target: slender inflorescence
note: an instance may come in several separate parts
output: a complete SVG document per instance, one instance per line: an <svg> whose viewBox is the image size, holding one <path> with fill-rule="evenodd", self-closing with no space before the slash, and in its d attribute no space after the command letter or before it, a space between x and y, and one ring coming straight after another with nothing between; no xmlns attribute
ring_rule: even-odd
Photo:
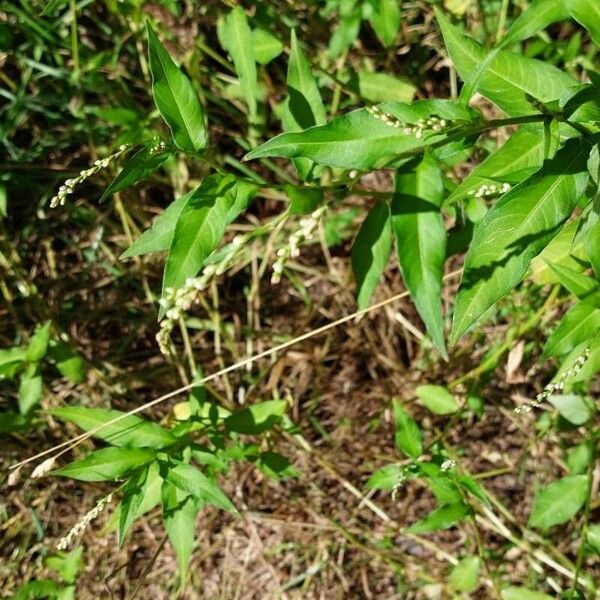
<svg viewBox="0 0 600 600"><path fill-rule="evenodd" d="M86 513L64 537L59 540L57 547L58 550L66 550L71 545L75 538L79 537L93 520L95 520L112 500L112 493L99 500L93 509Z"/></svg>
<svg viewBox="0 0 600 600"><path fill-rule="evenodd" d="M429 118L416 120L416 123L404 123L388 113L383 112L377 106L367 107L367 111L375 118L389 126L398 129L402 129L406 135L410 135L418 139L422 138L426 132L440 133L446 129L452 122L434 115L430 116Z"/></svg>
<svg viewBox="0 0 600 600"><path fill-rule="evenodd" d="M484 184L480 186L477 190L472 190L468 192L468 196L473 196L477 198L487 197L505 194L510 190L512 186L506 182L501 185L491 184Z"/></svg>
<svg viewBox="0 0 600 600"><path fill-rule="evenodd" d="M514 412L518 414L525 412L530 412L538 407L550 397L556 393L562 391L567 380L576 376L581 370L588 359L590 354L590 350L588 346L571 367L562 372L555 381L549 383L542 392L537 395L534 402L530 404L526 404L515 408Z"/></svg>
<svg viewBox="0 0 600 600"><path fill-rule="evenodd" d="M50 207L53 208L64 205L68 196L73 193L76 188L86 180L107 167L129 149L129 145L124 144L119 147L118 151L107 157L95 161L93 165L89 168L81 171L79 175L75 178L66 180L59 189L56 195L50 200Z"/></svg>
<svg viewBox="0 0 600 600"><path fill-rule="evenodd" d="M208 286L214 277L222 274L231 267L239 251L246 246L248 241L251 237L252 233L244 235L239 235L235 237L229 247L229 251L224 255L218 263L207 265L199 276L187 279L184 285L180 288L167 288L163 297L160 301L161 306L167 309L164 318L160 323L159 331L155 336L162 354L169 355L172 349L170 334L176 324L186 311L199 301L200 295Z"/></svg>
<svg viewBox="0 0 600 600"><path fill-rule="evenodd" d="M291 234L286 245L277 250L276 255L277 257L272 267L273 272L271 278L271 284L278 284L281 280L281 275L288 259L297 257L300 253L300 246L313 240L320 221L328 208L324 205L315 210L308 217L300 219L300 228Z"/></svg>

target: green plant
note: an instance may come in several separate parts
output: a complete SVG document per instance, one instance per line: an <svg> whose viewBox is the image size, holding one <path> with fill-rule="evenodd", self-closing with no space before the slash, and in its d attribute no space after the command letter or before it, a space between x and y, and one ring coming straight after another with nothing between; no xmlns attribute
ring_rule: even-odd
<svg viewBox="0 0 600 600"><path fill-rule="evenodd" d="M92 435L110 444L52 473L85 481L119 481L119 540L142 514L161 503L165 529L177 553L183 583L195 537L190 524L207 503L235 513L235 507L219 488L216 479L236 460L249 460L269 476L294 475L292 464L270 447L270 427L283 423L287 402L277 398L232 413L205 394L201 385L213 377L200 377L187 341L187 314L219 277L247 263L251 245L265 240L262 273L270 263L272 286L295 274L290 264L306 247L322 241L331 246L345 237L342 214L345 198L353 194L378 198L365 212L350 253L359 312L366 313L395 247L403 281L426 328L429 346L445 359L463 336L498 313L498 304L535 269L556 286L546 300L551 303L563 289L575 299L545 343L541 358L560 361L557 377L522 414L548 401L556 410L549 422L540 422L541 435L585 426L585 432L568 451L569 475L538 490L528 525L543 532L584 512L581 540L574 564L561 565L572 576L571 598L578 589L595 591L595 584L580 576L586 551L597 547L596 528L591 523L591 496L598 432L587 390L600 365L599 226L600 140L600 78L586 63L586 84L556 66L512 52L515 46L556 22L574 18L598 44L599 16L591 0L538 0L519 16L491 50L466 35L438 8L435 13L451 62L463 83L459 97L412 100L414 87L401 83L394 88L406 100L386 99L386 80L358 80L358 98L385 102L339 114L341 89L353 83L339 71L330 102L324 103L320 82L293 29L290 34L286 98L270 112L261 72L284 51L277 35L249 17L240 5L218 18L217 35L223 50L229 55L230 87L206 90L177 65L148 22L148 63L155 106L167 129L137 131L113 153L64 183L49 205L63 207L82 183L117 164L122 168L101 197L105 201L177 160L197 166L201 183L181 193L123 255L123 259L167 251L158 309L160 323L157 339L164 356L176 362L179 351L172 334L178 327L194 381L131 412L68 406L50 411L54 417L74 423L86 432L62 445L70 449ZM366 487L396 492L407 479L419 479L429 487L440 506L405 530L419 536L467 520L477 530L477 514L490 516L494 501L440 438L423 445L424 432L398 401L393 403L397 446L407 459L375 471ZM514 327L480 365L452 385L474 382L466 394L429 383L414 390L426 409L453 422L478 411L476 377L492 370L514 341L539 325L546 303L523 324ZM325 10L338 12L340 23L329 43L330 58L341 56L356 41L362 20L368 20L384 47L393 45L401 18L395 2L328 2ZM212 113L227 101L243 121L244 137L236 134L228 141L247 151L244 162L222 154L211 136ZM455 592L471 593L486 565L486 552L479 546L477 555L463 557L448 578ZM447 259L467 250L453 309L449 335L441 297ZM190 388L193 392L171 428L134 415ZM6 374L39 385L38 358L23 358L30 349L6 350ZM231 227L259 198L280 202L284 208L239 234ZM460 180L458 166L489 145L484 135L501 130L509 138ZM383 169L394 172L393 191L371 193L360 183L364 175ZM528 591L501 587L495 574L485 573L502 598L525 597ZM503 114L489 119L473 101L477 92ZM292 344L294 340L222 369L220 375ZM260 144L274 117L284 132ZM27 389L21 395L26 414L40 397ZM39 477L54 466L54 455L36 470ZM290 159L294 174L273 159ZM110 502L104 498L84 525ZM505 539L518 546L522 543L509 533ZM246 442L244 435L260 436L258 441ZM76 536L67 534L65 546Z"/></svg>

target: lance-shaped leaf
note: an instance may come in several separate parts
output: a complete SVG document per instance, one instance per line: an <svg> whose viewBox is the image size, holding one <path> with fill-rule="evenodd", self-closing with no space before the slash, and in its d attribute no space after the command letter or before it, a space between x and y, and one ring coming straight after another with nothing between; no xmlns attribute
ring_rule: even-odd
<svg viewBox="0 0 600 600"><path fill-rule="evenodd" d="M199 508L199 504L193 496L168 481L164 481L162 489L163 522L169 539L177 555L180 577L185 581L195 538L195 521Z"/></svg>
<svg viewBox="0 0 600 600"><path fill-rule="evenodd" d="M234 506L217 485L196 468L190 465L175 461L173 461L174 466L169 465L165 478L172 484L191 495L196 499L205 503L213 505L223 510L236 513L237 512Z"/></svg>
<svg viewBox="0 0 600 600"><path fill-rule="evenodd" d="M592 296L576 304L567 311L556 328L549 337L544 348L543 359L553 356L563 356L570 352L581 343L593 337L600 328L600 295L594 293Z"/></svg>
<svg viewBox="0 0 600 600"><path fill-rule="evenodd" d="M122 500L119 506L119 546L122 547L126 535L130 527L137 519L160 503L161 497L161 488L163 480L160 476L158 462L153 462L132 475L122 489Z"/></svg>
<svg viewBox="0 0 600 600"><path fill-rule="evenodd" d="M555 525L561 524L572 518L585 503L588 490L588 479L586 475L572 475L561 479L541 488L536 495L529 520L529 525L543 529L547 529Z"/></svg>
<svg viewBox="0 0 600 600"><path fill-rule="evenodd" d="M401 21L400 4L397 0L370 0L372 11L371 15L369 19L375 33L385 47L388 48L392 46L399 31Z"/></svg>
<svg viewBox="0 0 600 600"><path fill-rule="evenodd" d="M378 202L369 212L360 229L353 245L351 254L352 266L357 285L357 303L360 310L369 306L370 299L382 276L388 261L392 245L392 238L390 214L389 206L384 202Z"/></svg>
<svg viewBox="0 0 600 600"><path fill-rule="evenodd" d="M443 183L441 170L433 157L427 154L420 160L408 163L397 171L394 196L392 202L392 227L396 240L398 255L404 281L434 343L442 355L446 356L444 336L441 297L443 267L446 255L446 233L439 207L443 197Z"/></svg>
<svg viewBox="0 0 600 600"><path fill-rule="evenodd" d="M596 45L600 46L600 3L596 0L563 0L572 17L588 30Z"/></svg>
<svg viewBox="0 0 600 600"><path fill-rule="evenodd" d="M160 113L170 129L175 145L183 151L193 153L198 152L206 146L206 131L202 107L190 80L177 66L157 37L148 23L148 40L150 68L152 75L152 88L155 102Z"/></svg>
<svg viewBox="0 0 600 600"><path fill-rule="evenodd" d="M99 201L102 201L114 194L146 178L160 167L172 154L170 151L161 149L159 145L152 143L144 146L140 149L130 158L126 159L120 172L104 192Z"/></svg>
<svg viewBox="0 0 600 600"><path fill-rule="evenodd" d="M164 212L155 219L151 227L144 232L130 247L120 258L123 259L155 252L164 251L169 249L171 245L177 222L189 198L195 192L191 192L173 201Z"/></svg>
<svg viewBox="0 0 600 600"><path fill-rule="evenodd" d="M218 34L220 43L230 55L239 79L241 89L248 108L250 122L254 122L257 114L257 105L258 89L257 74L252 34L247 17L242 7L238 6L218 22Z"/></svg>
<svg viewBox="0 0 600 600"><path fill-rule="evenodd" d="M73 422L86 432L102 427L92 435L106 441L115 446L122 447L130 446L135 447L148 447L159 449L166 447L174 443L176 439L173 434L156 423L145 420L135 415L126 415L122 411L96 408L90 408L79 406L56 408L48 412L61 420ZM109 423L118 418L120 419L113 423Z"/></svg>
<svg viewBox="0 0 600 600"><path fill-rule="evenodd" d="M374 109L360 109L334 119L324 126L310 128L302 132L281 134L263 144L249 153L245 159L253 159L274 156L290 158L305 157L318 163L341 168L366 170L386 164L397 157L406 153L414 153L447 137L445 131L427 130L420 136L405 132L404 124L410 125L434 115L447 121L469 122L478 118L478 113L453 101L443 100L421 100L413 103L385 102Z"/></svg>
<svg viewBox="0 0 600 600"><path fill-rule="evenodd" d="M412 458L418 458L422 453L422 434L418 425L402 407L398 400L393 400L393 408L395 423L395 440L396 446L408 456Z"/></svg>
<svg viewBox="0 0 600 600"><path fill-rule="evenodd" d="M502 197L476 226L472 242L466 257L461 283L457 298L451 338L454 342L493 304L517 285L525 274L532 259L540 253L560 230L562 225L570 215L585 189L589 176L586 166L589 147L579 140L569 140L552 160L546 161L541 169Z"/></svg>
<svg viewBox="0 0 600 600"><path fill-rule="evenodd" d="M406 532L418 534L428 533L450 528L462 519L471 514L472 511L468 505L461 502L451 504L447 504L433 511L423 518L408 528Z"/></svg>
<svg viewBox="0 0 600 600"><path fill-rule="evenodd" d="M287 75L287 91L288 95L283 106L282 117L283 129L287 132L301 131L314 126L324 125L326 121L326 111L315 79L308 62L296 37L295 30L292 30ZM306 159L295 159L295 165L301 178L306 181L312 167L312 162Z"/></svg>
<svg viewBox="0 0 600 600"><path fill-rule="evenodd" d="M577 85L576 81L552 65L505 51L499 51L485 72L481 75L477 88L481 94L493 102L508 114L512 116L531 114L534 110L525 96L528 95L544 103L559 99L566 88ZM436 14L449 55L461 79L466 81L488 54L488 50L476 41L464 35L445 17L441 11L436 9Z"/></svg>
<svg viewBox="0 0 600 600"><path fill-rule="evenodd" d="M163 282L163 292L168 288L180 288L187 279L196 275L206 259L218 245L228 225L247 207L257 190L254 184L236 179L232 176L224 176L218 174L205 178L200 186L189 195L177 222L166 265Z"/></svg>
<svg viewBox="0 0 600 600"><path fill-rule="evenodd" d="M545 159L545 149L544 138L541 131L521 127L499 148L492 153L468 175L444 202L445 206L474 194L483 185L497 184L498 182L517 183L539 169Z"/></svg>
<svg viewBox="0 0 600 600"><path fill-rule="evenodd" d="M530 4L512 24L510 28L500 43L501 46L507 46L531 37L544 29L554 23L568 19L570 15L563 0L533 0Z"/></svg>
<svg viewBox="0 0 600 600"><path fill-rule="evenodd" d="M132 470L154 460L156 451L148 448L104 448L91 453L83 459L69 464L59 470L51 471L53 475L62 476L84 481L113 481L122 477Z"/></svg>

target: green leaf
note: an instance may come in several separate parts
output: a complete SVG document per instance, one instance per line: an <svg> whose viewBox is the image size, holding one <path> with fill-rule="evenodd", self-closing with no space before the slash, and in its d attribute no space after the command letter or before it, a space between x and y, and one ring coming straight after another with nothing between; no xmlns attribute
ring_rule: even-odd
<svg viewBox="0 0 600 600"><path fill-rule="evenodd" d="M439 504L451 504L459 502L462 500L461 492L453 481L449 477L443 476L428 476L426 480L428 487L430 488Z"/></svg>
<svg viewBox="0 0 600 600"><path fill-rule="evenodd" d="M27 346L26 360L30 362L37 362L43 359L46 355L50 339L50 333L51 321L46 321L43 325L39 327L31 338Z"/></svg>
<svg viewBox="0 0 600 600"><path fill-rule="evenodd" d="M585 443L581 443L569 450L565 462L571 475L582 474L586 472L592 459L592 455L589 444Z"/></svg>
<svg viewBox="0 0 600 600"><path fill-rule="evenodd" d="M334 59L342 55L344 51L348 49L358 37L360 31L361 17L359 12L355 11L347 15L343 16L339 24L335 28L329 42L328 48L329 58Z"/></svg>
<svg viewBox="0 0 600 600"><path fill-rule="evenodd" d="M600 334L597 334L593 339L584 341L572 350L569 354L562 362L553 381L557 381L563 374L574 366L588 347L589 349L589 355L587 360L580 369L574 376L567 380L567 385L580 382L589 382L600 369Z"/></svg>
<svg viewBox="0 0 600 600"><path fill-rule="evenodd" d="M481 562L480 558L476 556L471 556L462 559L458 564L453 567L449 577L449 583L451 588L456 591L463 592L472 592L476 589L478 585Z"/></svg>
<svg viewBox="0 0 600 600"><path fill-rule="evenodd" d="M426 384L417 387L415 391L417 395L425 406L432 412L439 415L445 415L455 413L459 408L459 404L451 393L445 388L441 386Z"/></svg>
<svg viewBox="0 0 600 600"><path fill-rule="evenodd" d="M163 522L169 539L177 555L179 571L182 582L186 579L189 562L195 539L195 522L199 507L193 496L168 481L164 481L162 488Z"/></svg>
<svg viewBox="0 0 600 600"><path fill-rule="evenodd" d="M500 591L502 600L552 600L552 597L544 593L530 590L523 587L511 586Z"/></svg>
<svg viewBox="0 0 600 600"><path fill-rule="evenodd" d="M363 223L353 244L351 253L352 267L357 285L357 301L359 309L364 309L368 306L373 292L379 283L387 265L392 245L391 223L389 206L384 202L377 202L369 212Z"/></svg>
<svg viewBox="0 0 600 600"><path fill-rule="evenodd" d="M152 27L148 23L148 45L150 69L152 74L152 87L155 103L161 115L171 130L173 140L176 146L184 152L197 153L206 146L207 140L203 109L190 80L176 65L153 31Z"/></svg>
<svg viewBox="0 0 600 600"><path fill-rule="evenodd" d="M230 55L240 82L240 86L248 108L250 122L256 121L258 90L257 73L253 45L253 39L246 15L242 7L238 6L220 21L219 34L219 40L222 46Z"/></svg>
<svg viewBox="0 0 600 600"><path fill-rule="evenodd" d="M79 547L69 552L61 552L47 557L44 562L47 567L57 572L65 583L72 584L76 582L77 576L84 565L83 556L83 548Z"/></svg>
<svg viewBox="0 0 600 600"><path fill-rule="evenodd" d="M588 544L592 547L598 556L600 556L600 524L593 524L588 528L586 540Z"/></svg>
<svg viewBox="0 0 600 600"><path fill-rule="evenodd" d="M170 432L156 423L145 420L135 415L128 415L116 422L105 426L93 434L97 438L104 440L114 446L121 447L148 447L156 449L164 448L174 443L176 439ZM126 414L120 411L96 408L88 408L79 406L65 407L50 410L49 413L62 420L72 422L85 431L90 431Z"/></svg>
<svg viewBox="0 0 600 600"><path fill-rule="evenodd" d="M508 114L512 116L531 114L533 109L525 96L528 95L544 103L559 99L566 88L577 85L576 81L552 65L505 51L498 51L496 56L482 76L477 87L479 92ZM449 55L461 79L465 82L472 73L488 54L488 50L471 38L462 35L458 29L452 25L438 8L436 14Z"/></svg>
<svg viewBox="0 0 600 600"><path fill-rule="evenodd" d="M386 465L373 473L364 486L368 489L374 489L391 490L397 487L405 478L405 473L403 468L398 465Z"/></svg>
<svg viewBox="0 0 600 600"><path fill-rule="evenodd" d="M271 451L267 451L261 453L257 464L262 472L272 479L280 479L284 477L298 477L299 473L293 466L287 458L276 452Z"/></svg>
<svg viewBox="0 0 600 600"><path fill-rule="evenodd" d="M123 259L150 253L168 250L171 245L177 222L185 205L194 192L194 190L174 201L166 208L164 212L155 219L151 227L142 234L120 258Z"/></svg>
<svg viewBox="0 0 600 600"><path fill-rule="evenodd" d="M432 339L442 356L447 357L445 346L441 298L443 269L446 256L446 233L439 207L443 197L443 186L442 173L435 159L426 154L422 159L407 164L399 169L396 176L395 191L392 202L392 226L396 241L403 280Z"/></svg>
<svg viewBox="0 0 600 600"><path fill-rule="evenodd" d="M227 227L248 205L256 193L256 185L245 181L237 180L233 177L217 174L206 178L197 189L189 195L177 222L165 268L163 283L163 293L168 288L177 289L184 285L187 279L196 275L208 257L221 241Z"/></svg>
<svg viewBox="0 0 600 600"><path fill-rule="evenodd" d="M22 347L14 347L12 348L0 349L0 380L7 378L11 379L22 366L26 359L27 353L27 349Z"/></svg>
<svg viewBox="0 0 600 600"><path fill-rule="evenodd" d="M267 30L261 28L252 29L252 44L255 60L262 65L266 65L283 52L283 45L280 40Z"/></svg>
<svg viewBox="0 0 600 600"><path fill-rule="evenodd" d="M324 195L322 190L320 188L304 187L300 187L289 184L285 186L285 190L290 200L290 214L307 214L312 212L319 207L323 200Z"/></svg>
<svg viewBox="0 0 600 600"><path fill-rule="evenodd" d="M119 479L132 470L154 460L156 451L146 448L104 448L91 453L83 459L73 462L62 468L51 472L52 475L61 476L83 481L113 481Z"/></svg>
<svg viewBox="0 0 600 600"><path fill-rule="evenodd" d="M555 22L567 20L570 16L563 0L533 0L530 4L519 16L512 24L510 28L502 40L500 46L505 47L516 43L533 36Z"/></svg>
<svg viewBox="0 0 600 600"><path fill-rule="evenodd" d="M587 29L596 45L600 47L600 6L596 0L563 0L572 17Z"/></svg>
<svg viewBox="0 0 600 600"><path fill-rule="evenodd" d="M458 482L462 488L475 497L487 506L491 506L490 501L484 489L476 480L469 476L464 476L458 477Z"/></svg>
<svg viewBox="0 0 600 600"><path fill-rule="evenodd" d="M561 416L574 425L582 425L590 419L594 405L589 399L573 394L567 394L563 395L555 395L548 398L549 403L556 408Z"/></svg>
<svg viewBox="0 0 600 600"><path fill-rule="evenodd" d="M474 169L470 173L442 204L446 206L473 195L484 185L496 184L499 182L516 183L509 180L516 174L523 174L522 179L538 170L542 166L545 156L545 143L540 131L534 131L522 127L515 132L502 146L493 152L480 164Z"/></svg>
<svg viewBox="0 0 600 600"><path fill-rule="evenodd" d="M600 220L587 229L584 235L583 240L584 247L588 258L598 279L600 279Z"/></svg>
<svg viewBox="0 0 600 600"><path fill-rule="evenodd" d="M289 132L301 131L317 125L324 125L327 119L326 110L316 81L311 70L310 65L296 37L295 29L291 33L290 51L286 83L287 87L287 96L283 104L282 121L284 131ZM307 180L313 166L313 162L306 159L296 159L294 163L302 180Z"/></svg>
<svg viewBox="0 0 600 600"><path fill-rule="evenodd" d="M119 507L119 547L122 547L127 533L131 526L137 519L160 503L161 499L161 489L163 481L159 472L159 466L157 462L154 462L149 465L141 469L129 479L122 489L122 500Z"/></svg>
<svg viewBox="0 0 600 600"><path fill-rule="evenodd" d="M348 87L362 98L373 103L388 101L410 102L413 98L417 88L407 80L384 73L380 73L361 70L357 72L352 72L352 76L348 82Z"/></svg>
<svg viewBox="0 0 600 600"><path fill-rule="evenodd" d="M253 150L246 156L246 160L275 156L290 158L304 157L325 165L350 169L366 170L384 165L404 154L413 153L445 138L445 132L425 132L423 136L418 138L414 135L405 133L403 126L393 126L396 122L403 124L414 124L420 119L435 115L448 121L471 121L477 117L476 112L453 101L445 100L421 100L411 103L386 102L379 105L377 114L368 109L360 109L334 119L327 124L319 127L313 127L301 132L280 134Z"/></svg>
<svg viewBox="0 0 600 600"><path fill-rule="evenodd" d="M414 458L418 458L422 453L422 434L418 425L402 407L397 400L393 400L393 409L395 421L395 442L397 447L409 457Z"/></svg>
<svg viewBox="0 0 600 600"><path fill-rule="evenodd" d="M271 428L280 421L288 406L287 400L270 400L253 405L232 414L224 420L224 424L227 430L232 432L250 434L259 434Z"/></svg>
<svg viewBox="0 0 600 600"><path fill-rule="evenodd" d="M237 513L236 508L215 483L209 479L200 471L191 465L173 461L176 466L174 467L169 466L166 472L165 479L177 487L191 495L198 500L207 504L211 504L226 511Z"/></svg>
<svg viewBox="0 0 600 600"><path fill-rule="evenodd" d="M82 383L86 378L87 367L84 361L75 351L70 344L62 340L59 340L50 346L50 354L55 363L57 368L61 374L74 384Z"/></svg>
<svg viewBox="0 0 600 600"><path fill-rule="evenodd" d="M556 275L562 286L575 296L581 299L598 290L599 288L598 282L584 274L559 264L548 262L549 266Z"/></svg>
<svg viewBox="0 0 600 600"><path fill-rule="evenodd" d="M567 311L556 328L549 337L544 347L542 359L554 356L561 356L570 352L579 344L593 337L600 328L600 311L598 294L594 297L578 302Z"/></svg>
<svg viewBox="0 0 600 600"><path fill-rule="evenodd" d="M408 528L406 532L417 534L428 533L450 528L462 519L471 513L470 507L462 502L450 504L441 507L433 511L423 518Z"/></svg>
<svg viewBox="0 0 600 600"><path fill-rule="evenodd" d="M529 520L529 526L540 528L545 530L553 526L567 522L576 514L585 503L588 491L588 479L586 475L570 475L541 488L536 494Z"/></svg>
<svg viewBox="0 0 600 600"><path fill-rule="evenodd" d="M39 372L39 368L36 364L32 364L21 374L18 397L19 410L22 415L28 415L39 403L42 397L42 378Z"/></svg>
<svg viewBox="0 0 600 600"><path fill-rule="evenodd" d="M401 21L400 4L397 0L369 0L372 7L371 15L369 20L373 29L383 45L388 48L393 45L399 30Z"/></svg>
<svg viewBox="0 0 600 600"><path fill-rule="evenodd" d="M561 226L570 216L585 188L589 177L586 166L588 148L578 140L569 140L553 159L546 161L540 170L504 195L488 212L483 220L476 225L472 242L466 257L455 309L451 339L453 343L499 299L516 286L525 274L532 259L540 253L560 230Z"/></svg>
<svg viewBox="0 0 600 600"><path fill-rule="evenodd" d="M155 142L144 146L140 149L132 156L125 161L121 170L114 180L109 185L100 198L101 202L116 193L140 181L145 179L159 168L173 154L169 151L161 150Z"/></svg>

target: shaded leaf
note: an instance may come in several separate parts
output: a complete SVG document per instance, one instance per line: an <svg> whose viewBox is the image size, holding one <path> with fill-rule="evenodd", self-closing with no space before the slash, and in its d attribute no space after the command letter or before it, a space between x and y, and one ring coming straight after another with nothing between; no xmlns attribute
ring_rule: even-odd
<svg viewBox="0 0 600 600"><path fill-rule="evenodd" d="M105 190L100 199L101 202L114 194L140 181L145 179L159 168L173 154L169 151L158 150L156 142L144 146L140 149L132 156L125 161L120 172Z"/></svg>
<svg viewBox="0 0 600 600"><path fill-rule="evenodd" d="M564 0L566 6L573 18L586 28L589 32L596 45L600 47L600 4L595 0Z"/></svg>
<svg viewBox="0 0 600 600"><path fill-rule="evenodd" d="M372 294L380 281L388 261L391 250L392 240L390 210L386 202L378 202L369 212L363 223L353 244L351 254L353 271L357 285L357 303L360 310L368 307Z"/></svg>
<svg viewBox="0 0 600 600"><path fill-rule="evenodd" d="M280 421L288 406L287 400L271 400L252 405L242 410L235 412L224 420L224 424L228 431L249 434L259 434L271 428Z"/></svg>
<svg viewBox="0 0 600 600"><path fill-rule="evenodd" d="M371 15L369 20L373 29L383 45L387 48L392 47L399 30L401 21L400 4L397 0L369 0L372 7Z"/></svg>
<svg viewBox="0 0 600 600"><path fill-rule="evenodd" d="M169 482L165 481L162 486L163 521L169 540L177 555L180 578L185 581L195 538L195 520L199 509L196 500L189 494Z"/></svg>
<svg viewBox="0 0 600 600"><path fill-rule="evenodd" d="M42 397L42 377L36 364L31 364L26 370L21 373L18 396L19 410L22 415L28 415L39 403Z"/></svg>

